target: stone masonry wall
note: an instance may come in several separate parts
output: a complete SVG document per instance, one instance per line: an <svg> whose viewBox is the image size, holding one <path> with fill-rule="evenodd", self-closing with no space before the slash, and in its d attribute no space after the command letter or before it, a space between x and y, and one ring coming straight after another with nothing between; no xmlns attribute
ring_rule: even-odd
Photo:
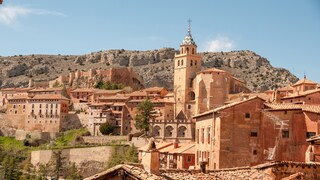
<svg viewBox="0 0 320 180"><path fill-rule="evenodd" d="M83 136L83 139L85 143L94 144L104 144L109 143L113 141L123 141L127 140L127 136Z"/></svg>

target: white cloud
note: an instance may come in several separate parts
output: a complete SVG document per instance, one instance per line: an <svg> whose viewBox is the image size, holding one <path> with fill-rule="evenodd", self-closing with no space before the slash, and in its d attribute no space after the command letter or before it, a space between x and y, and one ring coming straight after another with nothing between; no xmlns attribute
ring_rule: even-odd
<svg viewBox="0 0 320 180"><path fill-rule="evenodd" d="M206 43L205 47L205 51L211 52L224 51L230 51L234 49L235 44L233 40L227 37L223 36L220 36Z"/></svg>
<svg viewBox="0 0 320 180"><path fill-rule="evenodd" d="M8 26L14 26L18 24L20 18L33 14L34 15L45 15L62 16L66 16L65 14L55 11L51 11L43 9L34 9L21 6L3 6L5 7L0 7L0 23L4 24Z"/></svg>

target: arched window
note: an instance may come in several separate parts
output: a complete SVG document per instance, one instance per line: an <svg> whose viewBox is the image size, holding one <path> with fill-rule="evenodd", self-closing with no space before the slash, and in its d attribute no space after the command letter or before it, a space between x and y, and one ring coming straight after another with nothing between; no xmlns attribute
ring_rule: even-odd
<svg viewBox="0 0 320 180"><path fill-rule="evenodd" d="M187 47L186 49L186 53L189 53L189 48Z"/></svg>
<svg viewBox="0 0 320 180"><path fill-rule="evenodd" d="M181 126L178 128L178 132L177 136L180 137L185 137L186 136L186 132L187 128L183 126Z"/></svg>
<svg viewBox="0 0 320 180"><path fill-rule="evenodd" d="M160 135L161 128L159 126L155 126L153 129L153 133L154 137L159 137Z"/></svg>
<svg viewBox="0 0 320 180"><path fill-rule="evenodd" d="M183 48L181 48L181 54L183 54Z"/></svg>
<svg viewBox="0 0 320 180"><path fill-rule="evenodd" d="M194 48L192 48L192 54L196 53L194 52Z"/></svg>
<svg viewBox="0 0 320 180"><path fill-rule="evenodd" d="M165 137L172 137L173 135L173 127L171 126L167 126L165 129Z"/></svg>
<svg viewBox="0 0 320 180"><path fill-rule="evenodd" d="M193 60L190 61L190 66L193 66Z"/></svg>
<svg viewBox="0 0 320 180"><path fill-rule="evenodd" d="M180 60L178 60L178 66L180 66Z"/></svg>
<svg viewBox="0 0 320 180"><path fill-rule="evenodd" d="M181 66L183 66L183 60L181 60Z"/></svg>
<svg viewBox="0 0 320 180"><path fill-rule="evenodd" d="M196 67L197 64L197 60L196 59L194 63Z"/></svg>
<svg viewBox="0 0 320 180"><path fill-rule="evenodd" d="M190 100L195 100L195 94L192 90L190 93L189 91L189 96Z"/></svg>

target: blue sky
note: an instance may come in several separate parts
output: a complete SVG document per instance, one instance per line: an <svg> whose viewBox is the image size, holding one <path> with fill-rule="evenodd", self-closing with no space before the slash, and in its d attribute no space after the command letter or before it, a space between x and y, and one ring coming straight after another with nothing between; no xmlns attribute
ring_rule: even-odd
<svg viewBox="0 0 320 180"><path fill-rule="evenodd" d="M221 1L212 0L202 1L180 0L163 0L159 1L141 0L86 0L58 0L54 1L44 0L5 0L0 7L0 55L5 56L23 54L85 54L94 51L113 49L147 50L168 47L178 48L187 31L187 19L191 18L192 35L197 44L200 51L214 51L251 50L268 59L273 66L286 68L301 79L306 72L307 78L320 83L320 60L319 56L320 46L320 1L316 0L303 1L299 0L268 0L258 1L254 0L238 1L225 0Z"/></svg>

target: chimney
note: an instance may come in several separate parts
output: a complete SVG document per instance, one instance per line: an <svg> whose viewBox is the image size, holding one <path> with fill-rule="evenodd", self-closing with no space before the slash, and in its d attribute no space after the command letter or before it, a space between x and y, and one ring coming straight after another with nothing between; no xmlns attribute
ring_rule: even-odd
<svg viewBox="0 0 320 180"><path fill-rule="evenodd" d="M157 150L155 145L154 140L152 137L149 142L148 149L144 152L143 152L142 156L141 163L143 166L144 170L145 170L149 173L157 175L161 174L160 173L159 169L160 167L160 154L158 150Z"/></svg>
<svg viewBox="0 0 320 180"><path fill-rule="evenodd" d="M179 143L177 139L176 139L174 143L173 142L174 149L177 149L179 147Z"/></svg>

